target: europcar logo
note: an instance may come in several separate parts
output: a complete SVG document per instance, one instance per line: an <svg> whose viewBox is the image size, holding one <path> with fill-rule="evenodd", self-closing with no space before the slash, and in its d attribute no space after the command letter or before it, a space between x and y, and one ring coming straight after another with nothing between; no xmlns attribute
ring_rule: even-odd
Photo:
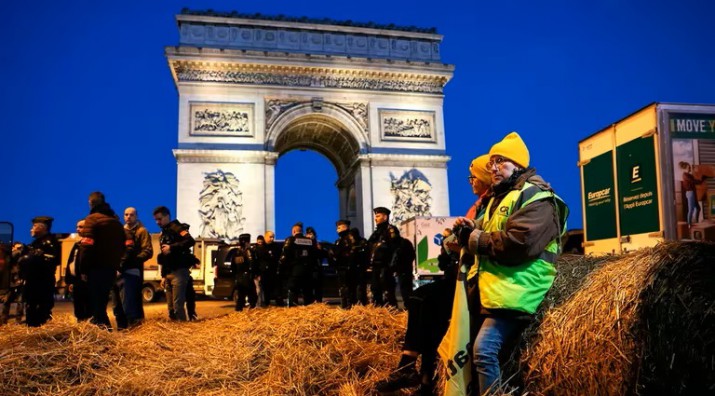
<svg viewBox="0 0 715 396"><path fill-rule="evenodd" d="M604 189L596 191L590 192L589 191L587 195L588 203L591 204L600 201L606 201L610 199L611 197L611 187L609 187Z"/></svg>
<svg viewBox="0 0 715 396"><path fill-rule="evenodd" d="M639 174L640 168L640 164L637 164L632 167L631 174L631 183L633 183L640 182L642 179Z"/></svg>

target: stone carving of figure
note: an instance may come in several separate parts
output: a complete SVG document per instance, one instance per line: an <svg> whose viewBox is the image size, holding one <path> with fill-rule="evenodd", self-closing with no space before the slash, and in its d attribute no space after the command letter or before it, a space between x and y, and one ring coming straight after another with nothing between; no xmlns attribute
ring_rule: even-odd
<svg viewBox="0 0 715 396"><path fill-rule="evenodd" d="M201 224L199 233L201 237L209 238L236 239L243 231L243 226L245 219L242 215L243 204L242 199L242 192L239 187L239 180L231 173L218 170L215 172L205 173L202 190L199 195L199 214L201 218Z"/></svg>
<svg viewBox="0 0 715 396"><path fill-rule="evenodd" d="M396 223L403 221L415 216L431 216L431 185L425 175L415 168L405 172L399 179L390 174L391 182L391 186L390 191L393 197L392 214L393 221Z"/></svg>

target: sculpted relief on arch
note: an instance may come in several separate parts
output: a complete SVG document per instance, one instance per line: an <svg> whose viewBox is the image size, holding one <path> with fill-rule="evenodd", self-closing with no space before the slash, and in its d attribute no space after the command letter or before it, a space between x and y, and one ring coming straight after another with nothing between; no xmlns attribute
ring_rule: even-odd
<svg viewBox="0 0 715 396"><path fill-rule="evenodd" d="M362 128L364 132L368 132L368 104L363 102L323 102L322 99L298 100L275 98L266 98L265 103L265 116L266 124L265 129L267 132L278 118L287 111L300 105L310 104L314 104L314 110L319 113L320 109L316 103L333 105L347 112Z"/></svg>

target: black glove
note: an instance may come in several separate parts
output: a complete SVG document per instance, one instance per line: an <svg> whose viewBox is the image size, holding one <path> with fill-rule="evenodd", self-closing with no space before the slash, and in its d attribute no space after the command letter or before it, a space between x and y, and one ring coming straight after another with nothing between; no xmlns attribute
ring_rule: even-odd
<svg viewBox="0 0 715 396"><path fill-rule="evenodd" d="M458 230L457 234L457 238L460 246L467 246L469 241L470 236L473 231L473 229L468 227L460 227Z"/></svg>

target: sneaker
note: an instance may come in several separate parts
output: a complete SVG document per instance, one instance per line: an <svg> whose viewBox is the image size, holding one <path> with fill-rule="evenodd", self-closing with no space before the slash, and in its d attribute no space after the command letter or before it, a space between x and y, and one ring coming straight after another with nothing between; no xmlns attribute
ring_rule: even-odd
<svg viewBox="0 0 715 396"><path fill-rule="evenodd" d="M392 372L386 379L377 382L376 386L376 390L381 393L393 392L405 388L411 388L417 386L421 381L420 376L414 368L414 365L409 366Z"/></svg>

